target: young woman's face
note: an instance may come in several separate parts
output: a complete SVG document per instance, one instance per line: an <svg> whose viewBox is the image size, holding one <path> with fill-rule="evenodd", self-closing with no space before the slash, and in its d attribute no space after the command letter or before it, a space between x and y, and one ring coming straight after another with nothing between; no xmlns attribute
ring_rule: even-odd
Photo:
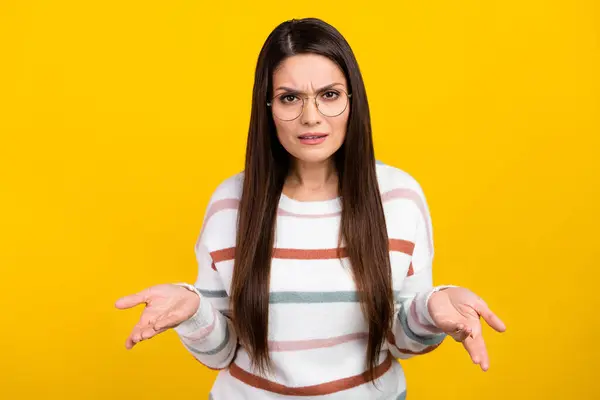
<svg viewBox="0 0 600 400"><path fill-rule="evenodd" d="M286 58L274 73L271 107L279 141L292 156L301 161L315 163L327 160L342 146L345 136L350 107L349 91L345 77L340 68L328 58L313 54L303 54Z"/></svg>

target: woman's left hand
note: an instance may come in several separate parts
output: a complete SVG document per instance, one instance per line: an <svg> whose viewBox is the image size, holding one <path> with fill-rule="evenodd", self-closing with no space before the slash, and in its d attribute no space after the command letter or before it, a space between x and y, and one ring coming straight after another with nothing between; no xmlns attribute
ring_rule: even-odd
<svg viewBox="0 0 600 400"><path fill-rule="evenodd" d="M504 323L491 311L483 300L468 289L459 287L449 287L436 292L430 297L428 304L429 312L436 326L452 337L457 341L461 342L469 354L473 362L479 365L486 372L489 367L489 359L482 333L482 326L479 318L482 317L488 325L498 332L504 332L506 328Z"/></svg>

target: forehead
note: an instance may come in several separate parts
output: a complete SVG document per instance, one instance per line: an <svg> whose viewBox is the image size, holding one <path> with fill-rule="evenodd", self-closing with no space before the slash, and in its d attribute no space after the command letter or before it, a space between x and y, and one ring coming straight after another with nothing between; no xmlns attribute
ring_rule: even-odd
<svg viewBox="0 0 600 400"><path fill-rule="evenodd" d="M309 90L321 87L337 82L346 85L345 77L341 69L332 61L326 57L314 54L301 54L286 58L275 71L273 77L273 87L276 89L279 85L292 87L301 90Z"/></svg>

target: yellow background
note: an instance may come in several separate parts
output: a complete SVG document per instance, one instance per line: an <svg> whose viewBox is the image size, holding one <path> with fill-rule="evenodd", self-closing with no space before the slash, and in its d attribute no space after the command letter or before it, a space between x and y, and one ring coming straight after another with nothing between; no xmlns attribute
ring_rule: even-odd
<svg viewBox="0 0 600 400"><path fill-rule="evenodd" d="M43 1L1 0L0 5L0 276L1 312L0 398L6 399L129 399L206 398L214 375L188 355L171 331L127 352L123 344L141 309L120 312L112 307L118 297L157 283L194 280L196 272L193 248L209 196L219 182L242 169L255 62L264 39L277 24L292 17L318 16L335 25L348 39L361 65L371 106L378 159L406 170L421 182L432 210L437 255L434 265L436 283L462 284L478 292L509 326L504 335L485 330L491 358L491 371L484 373L472 365L461 346L449 341L434 353L405 362L411 399L600 399L598 252L600 152L600 13L597 1L510 1L318 2L291 1L249 4L226 2L172 1Z"/></svg>

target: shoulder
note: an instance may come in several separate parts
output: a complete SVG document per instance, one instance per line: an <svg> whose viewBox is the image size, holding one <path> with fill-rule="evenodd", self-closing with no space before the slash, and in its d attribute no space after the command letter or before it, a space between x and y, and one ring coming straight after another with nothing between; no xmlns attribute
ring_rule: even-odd
<svg viewBox="0 0 600 400"><path fill-rule="evenodd" d="M395 191L413 192L420 197L424 197L423 190L419 182L411 175L407 172L401 169L378 161L376 167L378 182L382 195L385 195Z"/></svg>
<svg viewBox="0 0 600 400"><path fill-rule="evenodd" d="M221 249L231 247L235 245L235 240L237 215L243 187L243 181L244 173L240 172L221 181L216 187L212 193L207 207L205 211L201 231L197 242L196 247L201 243L211 251L215 249Z"/></svg>
<svg viewBox="0 0 600 400"><path fill-rule="evenodd" d="M235 223L242 193L244 178L244 173L240 172L221 181L213 191L205 211L202 229L200 236L207 241L212 237L228 237L235 233L236 224Z"/></svg>
<svg viewBox="0 0 600 400"><path fill-rule="evenodd" d="M397 221L401 220L408 221L420 221L431 227L431 222L429 206L425 195L421 185L412 175L396 167L378 162L376 167L379 187L386 218Z"/></svg>
<svg viewBox="0 0 600 400"><path fill-rule="evenodd" d="M243 188L243 184L244 172L240 172L221 181L214 190L211 196L210 204L220 201L225 200L240 200Z"/></svg>

